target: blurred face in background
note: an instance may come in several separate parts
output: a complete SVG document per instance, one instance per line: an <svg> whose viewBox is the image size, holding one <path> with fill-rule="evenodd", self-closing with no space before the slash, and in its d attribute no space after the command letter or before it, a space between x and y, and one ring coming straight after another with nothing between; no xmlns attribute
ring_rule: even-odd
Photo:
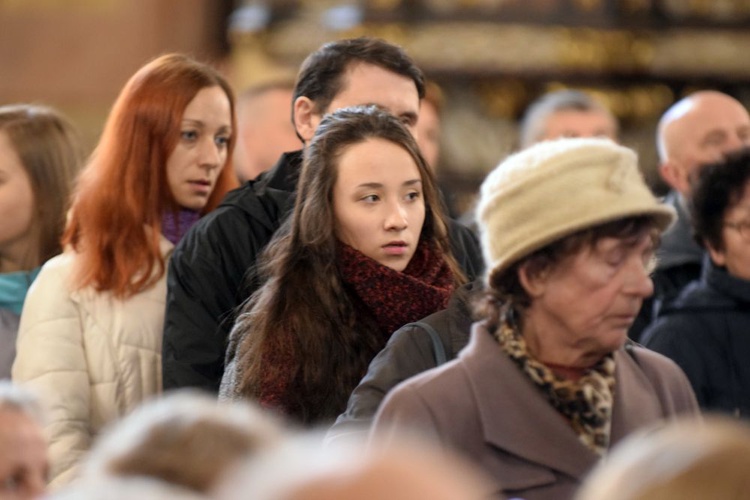
<svg viewBox="0 0 750 500"><path fill-rule="evenodd" d="M440 117L436 108L430 101L423 100L420 108L418 121L416 127L416 139L422 154L428 165L434 170L438 165L440 149L440 142L441 128Z"/></svg>
<svg viewBox="0 0 750 500"><path fill-rule="evenodd" d="M45 490L48 472L47 447L41 428L32 418L22 412L12 409L0 409L0 500L27 500L41 497Z"/></svg>
<svg viewBox="0 0 750 500"><path fill-rule="evenodd" d="M684 196L689 198L691 181L696 175L701 165L722 161L726 154L750 145L750 116L740 102L725 94L713 91L705 91L696 93L673 106L663 117L659 129L659 139L662 155L660 172L665 181Z"/></svg>
<svg viewBox="0 0 750 500"><path fill-rule="evenodd" d="M0 221L0 272L12 272L26 269L23 263L30 258L37 259L27 254L37 247L36 238L32 229L35 208L34 203L34 196L30 179L7 134L0 129L0 213L2 217Z"/></svg>
<svg viewBox="0 0 750 500"><path fill-rule="evenodd" d="M238 120L238 139L234 154L233 165L239 179L244 182L255 178L261 173L272 168L283 153L298 150L303 146L296 134L290 117L293 94L292 88L271 88L254 95L240 97L237 108Z"/></svg>
<svg viewBox="0 0 750 500"><path fill-rule="evenodd" d="M548 140L560 138L583 137L598 137L609 138L617 142L618 126L612 115L604 110L593 109L586 111L570 109L557 111L549 115L545 123L543 134L539 140Z"/></svg>

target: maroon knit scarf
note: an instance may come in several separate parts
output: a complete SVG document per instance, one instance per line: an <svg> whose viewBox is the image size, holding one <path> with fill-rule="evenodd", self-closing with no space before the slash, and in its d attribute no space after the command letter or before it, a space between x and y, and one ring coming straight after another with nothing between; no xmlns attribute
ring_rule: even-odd
<svg viewBox="0 0 750 500"><path fill-rule="evenodd" d="M344 282L352 287L354 292L371 312L386 339L404 324L421 319L446 307L450 295L453 289L453 275L447 263L440 253L422 240L411 260L402 273L381 264L342 242L339 246L339 268Z"/></svg>

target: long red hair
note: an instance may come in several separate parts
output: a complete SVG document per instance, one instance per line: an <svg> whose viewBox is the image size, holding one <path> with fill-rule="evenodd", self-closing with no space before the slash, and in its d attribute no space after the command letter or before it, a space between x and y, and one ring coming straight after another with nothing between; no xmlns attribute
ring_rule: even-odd
<svg viewBox="0 0 750 500"><path fill-rule="evenodd" d="M185 55L171 54L156 58L137 71L121 91L108 118L98 145L78 181L62 243L73 247L80 256L73 281L75 289L90 285L98 291L110 291L118 298L126 298L151 286L162 277L165 271L165 262L160 250L161 218L166 210L177 208L167 182L166 165L168 158L178 143L184 110L200 90L207 87L220 86L228 97L231 109L232 135L229 141L226 162L203 212L207 212L216 207L228 190L238 186L231 164L232 153L236 140L235 102L233 92L226 81L216 70Z"/></svg>

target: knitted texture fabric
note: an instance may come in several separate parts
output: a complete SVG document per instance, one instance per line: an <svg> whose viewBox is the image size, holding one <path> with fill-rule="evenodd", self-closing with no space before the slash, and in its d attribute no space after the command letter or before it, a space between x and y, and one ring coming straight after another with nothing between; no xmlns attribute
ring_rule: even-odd
<svg viewBox="0 0 750 500"><path fill-rule="evenodd" d="M162 233L172 244L176 245L193 225L201 218L198 212L182 208L178 212L170 211L166 211L162 217Z"/></svg>
<svg viewBox="0 0 750 500"><path fill-rule="evenodd" d="M406 323L419 320L446 307L450 295L453 289L453 276L445 260L439 255L425 242L421 242L409 263L402 273L382 265L351 247L342 243L340 247L340 256L339 267L344 282L349 285L371 312L381 329L382 333L388 337Z"/></svg>
<svg viewBox="0 0 750 500"><path fill-rule="evenodd" d="M422 242L404 271L398 272L379 263L347 245L339 243L338 265L343 281L349 292L358 314L370 316L367 318L357 316L357 321L363 325L371 318L378 327L375 351L370 352L370 358L374 357L385 345L393 332L405 324L417 320L445 308L453 288L453 275L445 259L427 244ZM293 378L295 360L293 353L293 336L278 334L273 336L273 348L264 353L264 364L289 368L270 375L269 371L261 375L259 401L262 406L288 414L287 402L295 399L289 391L300 390ZM367 368L366 364L357 378L346 391L352 391ZM373 342L362 339L360 350L369 350ZM362 335L372 335L371 331L363 327ZM345 409L341 407L335 410L336 415Z"/></svg>
<svg viewBox="0 0 750 500"><path fill-rule="evenodd" d="M673 222L676 215L672 208L658 202L645 183L639 170L636 153L607 139L577 138L542 142L509 157L487 176L481 187L476 213L488 276L505 269L521 258L555 241L583 229L631 216L653 216L662 231Z"/></svg>

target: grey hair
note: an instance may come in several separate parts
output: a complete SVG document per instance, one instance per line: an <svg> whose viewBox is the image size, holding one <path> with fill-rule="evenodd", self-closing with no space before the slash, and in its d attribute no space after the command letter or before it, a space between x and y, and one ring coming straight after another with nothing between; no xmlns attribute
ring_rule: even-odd
<svg viewBox="0 0 750 500"><path fill-rule="evenodd" d="M562 111L578 111L582 112L601 111L611 115L610 111L590 95L582 91L571 89L565 89L546 93L530 104L520 123L519 132L519 149L524 149L537 142L542 134L548 118L553 114Z"/></svg>

